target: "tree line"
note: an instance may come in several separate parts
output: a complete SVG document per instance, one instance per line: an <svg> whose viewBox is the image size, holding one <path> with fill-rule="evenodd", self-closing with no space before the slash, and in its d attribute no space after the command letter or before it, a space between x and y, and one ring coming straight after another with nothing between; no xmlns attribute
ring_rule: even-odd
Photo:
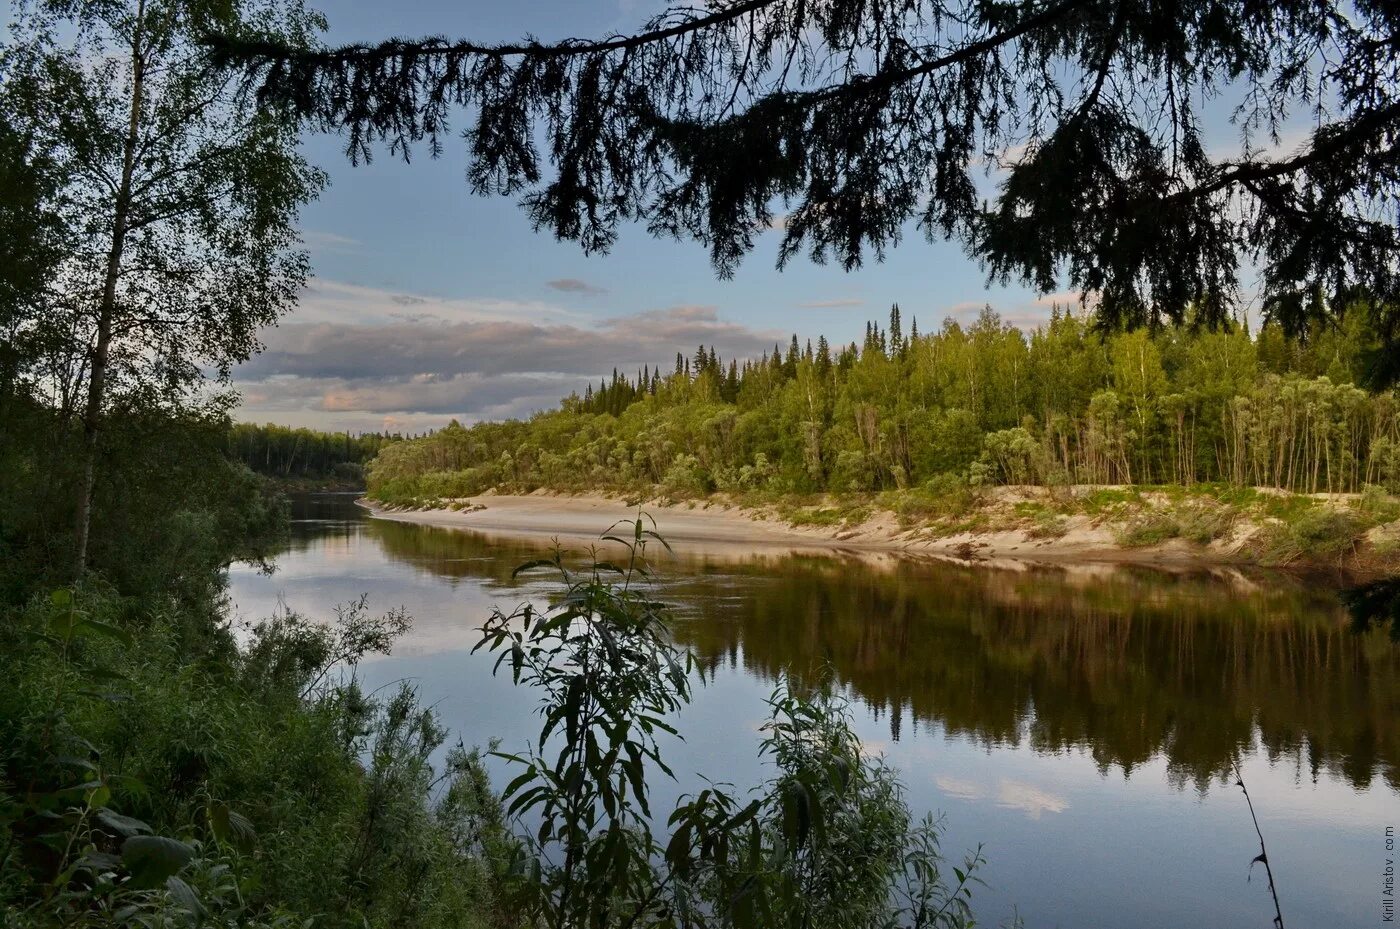
<svg viewBox="0 0 1400 929"><path fill-rule="evenodd" d="M355 434L349 432L329 433L302 427L289 427L271 424L233 423L228 430L227 449L230 456L258 473L278 478L363 480L363 466L388 444L404 439L401 434L366 432Z"/></svg>
<svg viewBox="0 0 1400 929"><path fill-rule="evenodd" d="M1356 313L1346 325L1319 324L1304 338L1290 338L1277 326L1106 331L1091 314L1055 309L1045 323L1026 333L987 308L969 325L949 319L933 333L920 333L916 319L907 327L896 305L885 325L868 324L863 343L832 346L825 337L776 347L755 360L724 359L706 345L665 372L649 366L631 375L619 373L564 399L559 408L521 420L446 429L381 450L369 467L370 491L384 498L468 496L493 486L572 489L656 487L668 492L870 493L952 479L983 484L1189 484L1209 482L1270 486L1297 492L1353 492L1372 484L1400 490L1400 406L1394 394L1358 387L1375 344Z"/></svg>

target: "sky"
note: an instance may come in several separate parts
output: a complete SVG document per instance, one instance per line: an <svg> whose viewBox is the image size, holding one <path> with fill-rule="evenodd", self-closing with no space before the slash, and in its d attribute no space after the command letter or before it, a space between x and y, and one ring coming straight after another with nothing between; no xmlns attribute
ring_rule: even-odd
<svg viewBox="0 0 1400 929"><path fill-rule="evenodd" d="M641 225L624 226L610 254L586 256L578 245L532 230L527 216L511 198L475 196L467 188L463 113L436 160L420 149L409 164L382 149L370 164L351 165L339 135L307 134L304 153L330 176L329 188L303 211L300 227L315 270L294 311L261 334L266 350L234 372L234 385L243 393L238 419L331 430L424 432L456 419L464 423L530 415L618 369L630 374L647 364L670 370L678 351L690 357L702 343L725 358L754 358L796 334L802 343L824 334L834 345L861 341L867 321L885 322L894 303L926 333L950 319L968 323L989 305L1008 323L1030 330L1048 317L1053 306L1077 306L1077 292L1038 294L1024 286L989 286L985 273L957 242L930 241L910 222L901 243L853 273L796 256L782 272L775 268L781 232L766 232L731 279L719 280L701 243L653 239ZM309 0L329 20L328 45L436 35L487 42L589 38L633 32L666 7L664 0L402 0ZM1236 101L1229 92L1199 103L1207 148L1220 158L1240 156L1241 134L1230 118ZM1275 158L1302 147L1313 128L1305 111L1285 120L1277 140L1252 135L1254 154ZM1247 321L1258 313L1257 275L1246 257L1241 268L1242 311ZM997 174L980 179L983 196L995 196Z"/></svg>
<svg viewBox="0 0 1400 929"><path fill-rule="evenodd" d="M351 166L336 135L307 135L306 155L330 174L330 187L302 213L301 227L315 273L294 311L261 335L267 350L234 372L243 400L237 418L330 430L418 432L447 424L530 414L618 368L632 373L644 364L672 367L677 351L692 355L699 344L713 345L724 359L755 357L796 333L802 341L823 334L835 343L861 340L867 320L885 320L894 301L927 332L948 316L969 321L989 302L1013 323L1028 324L1047 316L1051 301L1023 288L987 288L983 272L955 243L930 243L914 228L885 260L851 273L798 258L776 271L778 232L767 233L731 280L718 280L703 245L652 239L642 227L625 228L611 254L587 256L575 245L532 230L524 212L509 198L472 196L465 182L465 149L456 135L437 161L422 152L408 165L384 152L369 165ZM633 30L658 7L641 0L519 0L510 4L477 0L409 0L388 4L366 0L323 0L317 5L330 21L329 44L435 34L502 42L531 33L544 40Z"/></svg>

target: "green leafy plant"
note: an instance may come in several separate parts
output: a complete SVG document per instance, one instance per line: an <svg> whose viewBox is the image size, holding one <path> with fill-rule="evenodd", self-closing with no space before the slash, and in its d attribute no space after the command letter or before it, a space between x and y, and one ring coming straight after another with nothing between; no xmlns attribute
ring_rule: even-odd
<svg viewBox="0 0 1400 929"><path fill-rule="evenodd" d="M115 795L142 790L141 782L112 774L104 764L100 750L75 727L70 715L75 701L96 700L114 704L131 698L120 688L129 680L109 662L99 642L123 650L134 647L134 636L119 625L95 617L83 607L73 589L54 590L37 627L26 630L30 647L49 653L54 666L50 703L32 746L27 787L17 798L0 798L0 824L5 840L0 865L18 862L18 877L26 904L10 908L8 916L16 925L45 925L56 919L60 925L146 925L171 912L191 920L207 913L199 895L186 878L191 871L221 866L220 839L250 842L254 832L247 820L224 804L210 804L211 848L195 839L160 835L143 821L118 811Z"/></svg>
<svg viewBox="0 0 1400 929"><path fill-rule="evenodd" d="M502 793L523 844L514 886L529 922L548 927L676 927L859 926L961 927L972 924L970 898L983 858L976 852L945 882L935 820L913 824L894 771L862 751L844 704L827 689L807 694L786 683L772 695L762 752L778 772L769 783L745 796L717 783L681 800L664 821L670 835L657 836L663 820L650 804L649 775L675 776L663 759L661 738L680 737L667 719L690 700L690 656L670 642L667 608L649 593L646 547L664 542L642 516L603 536L627 552L621 563L596 560L582 572L569 569L561 553L520 566L516 575L545 571L559 578L561 591L547 610L528 603L508 613L497 610L485 625L479 648L496 653L496 667L541 695L538 743L525 752L500 756L521 769Z"/></svg>

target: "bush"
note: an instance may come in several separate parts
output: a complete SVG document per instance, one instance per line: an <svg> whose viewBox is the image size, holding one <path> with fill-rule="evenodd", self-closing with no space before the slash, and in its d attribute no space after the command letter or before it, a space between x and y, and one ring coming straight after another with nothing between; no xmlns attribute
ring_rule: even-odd
<svg viewBox="0 0 1400 929"><path fill-rule="evenodd" d="M1180 536L1197 544L1205 545L1225 537L1232 529L1236 520L1236 513L1228 507L1200 503L1183 506L1177 514Z"/></svg>
<svg viewBox="0 0 1400 929"><path fill-rule="evenodd" d="M1291 536L1302 554L1310 556L1337 557L1354 550L1364 531L1361 520L1351 511L1325 506L1307 510L1291 524Z"/></svg>
<svg viewBox="0 0 1400 929"><path fill-rule="evenodd" d="M647 591L644 553L648 533L641 519L634 524L632 555L616 584L603 579L618 567L595 565L591 572L566 571L559 554L518 570L551 570L563 586L555 608L541 612L528 605L507 614L497 610L483 628L482 647L498 654L497 667L543 695L542 728L534 746L510 759L520 770L503 794L511 809L539 818L539 826L520 838L527 851L520 890L525 924L549 928L686 925L693 929L920 925L932 929L960 929L974 924L969 902L982 856L973 852L949 879L943 872L936 821L913 822L894 771L864 751L842 702L824 687L813 692L782 683L772 695L762 752L774 768L773 778L746 798L713 781L697 795L682 798L668 818L650 810L647 771L666 772L661 739L675 732L662 722L690 701L691 656L672 645L666 608ZM654 830L664 821L670 835L658 837Z"/></svg>
<svg viewBox="0 0 1400 929"><path fill-rule="evenodd" d="M442 798L435 802L430 787L439 778L429 761L445 734L408 689L382 702L365 698L351 678L331 672L389 644L406 622L401 614L372 617L361 601L346 608L332 628L285 615L251 629L249 647L240 650L226 633L192 641L171 606L133 603L92 587L31 602L0 625L0 781L0 845L12 851L0 864L0 923L6 926L125 925L110 914L126 906L131 924L302 925L312 916L325 929L404 926L480 928L496 923L495 862L511 855L477 756L459 750L448 755ZM132 835L160 851L161 858L132 857Z"/></svg>
<svg viewBox="0 0 1400 929"><path fill-rule="evenodd" d="M1161 511L1151 510L1132 518L1114 532L1119 543L1127 547L1145 547L1160 544L1181 535L1181 528L1174 515Z"/></svg>
<svg viewBox="0 0 1400 929"><path fill-rule="evenodd" d="M1364 523L1351 511L1328 506L1316 506L1302 510L1290 521L1273 522L1262 529L1256 538L1256 547L1261 562L1267 565L1285 565L1302 558L1340 558L1354 550L1364 534Z"/></svg>
<svg viewBox="0 0 1400 929"><path fill-rule="evenodd" d="M873 461L863 451L849 450L842 450L837 456L830 479L830 487L835 493L852 492L859 493L872 491L877 485L877 470Z"/></svg>
<svg viewBox="0 0 1400 929"><path fill-rule="evenodd" d="M1068 521L1065 516L1046 509L1042 508L1031 514L1031 525L1025 530L1027 537L1034 539L1055 539L1063 537L1068 531Z"/></svg>
<svg viewBox="0 0 1400 929"><path fill-rule="evenodd" d="M960 475L944 473L931 478L920 488L882 495L881 502L894 512L904 524L933 519L962 518L977 510L983 502L982 491Z"/></svg>
<svg viewBox="0 0 1400 929"><path fill-rule="evenodd" d="M712 488L708 476L698 459L691 455L683 454L677 457L666 472L661 485L664 493L674 497L686 497L707 494Z"/></svg>

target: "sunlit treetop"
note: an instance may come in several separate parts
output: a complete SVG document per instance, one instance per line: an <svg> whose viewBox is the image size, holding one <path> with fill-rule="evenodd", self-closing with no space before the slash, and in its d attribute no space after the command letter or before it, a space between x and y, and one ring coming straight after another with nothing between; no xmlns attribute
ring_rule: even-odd
<svg viewBox="0 0 1400 929"><path fill-rule="evenodd" d="M1381 304L1396 298L1400 177L1400 5L1374 0L1337 4L1312 0L710 0L698 8L674 8L629 36L492 46L437 37L311 51L224 39L212 40L216 60L242 68L264 105L289 107L317 128L344 132L351 159L367 159L381 146L405 158L421 146L436 156L461 124L473 191L519 196L535 225L593 251L610 247L622 222L642 221L654 234L701 241L721 274L730 274L765 229L781 228L780 265L801 254L853 268L897 243L912 219L927 237L958 240L996 282L1020 281L1046 292L1067 285L1094 297L1108 322L1225 322L1241 303L1241 269L1260 267L1266 309L1296 332L1316 313L1365 293Z"/></svg>

